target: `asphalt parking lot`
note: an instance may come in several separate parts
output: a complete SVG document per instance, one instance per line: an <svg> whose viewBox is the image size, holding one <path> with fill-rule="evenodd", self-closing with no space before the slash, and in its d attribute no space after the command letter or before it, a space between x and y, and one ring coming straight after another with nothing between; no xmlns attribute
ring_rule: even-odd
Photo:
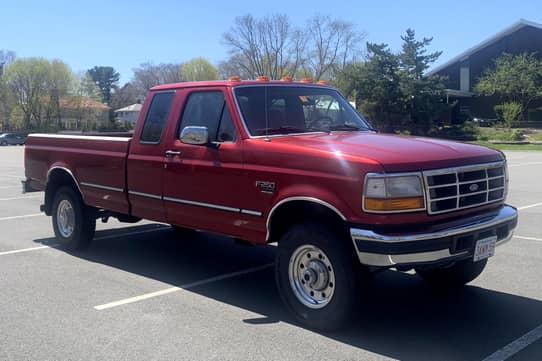
<svg viewBox="0 0 542 361"><path fill-rule="evenodd" d="M297 325L283 307L276 291L272 266L276 247L251 247L238 244L227 238L201 233L179 239L167 225L145 222L129 225L110 220L107 224L98 223L96 238L90 249L83 253L68 253L56 247L50 218L38 213L43 195L39 193L21 194L20 181L23 177L23 147L0 147L0 360L350 360L540 360L542 354L542 152L507 152L511 184L508 202L520 209L520 223L512 241L499 248L483 274L462 292L457 294L434 293L415 274L386 271L375 275L366 299L359 305L367 311L347 330L330 334L313 332Z"/></svg>

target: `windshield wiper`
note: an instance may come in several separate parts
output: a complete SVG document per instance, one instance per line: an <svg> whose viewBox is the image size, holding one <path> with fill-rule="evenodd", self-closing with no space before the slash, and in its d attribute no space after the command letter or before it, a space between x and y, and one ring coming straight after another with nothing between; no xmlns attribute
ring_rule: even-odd
<svg viewBox="0 0 542 361"><path fill-rule="evenodd" d="M346 124L335 125L331 125L329 128L330 130L343 131L357 131L365 129L358 126Z"/></svg>
<svg viewBox="0 0 542 361"><path fill-rule="evenodd" d="M287 133L285 134L292 133L297 133L297 132L301 133L305 132L305 129L300 128L291 126L279 126L281 127L269 128L263 128L257 129L257 130L260 135L274 134Z"/></svg>

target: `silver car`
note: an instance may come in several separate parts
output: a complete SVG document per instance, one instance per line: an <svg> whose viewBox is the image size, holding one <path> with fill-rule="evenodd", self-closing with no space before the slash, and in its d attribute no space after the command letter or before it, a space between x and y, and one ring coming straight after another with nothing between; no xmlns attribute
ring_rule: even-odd
<svg viewBox="0 0 542 361"><path fill-rule="evenodd" d="M0 135L0 144L1 146L14 145L24 145L26 141L26 137L22 135L14 133L5 133Z"/></svg>

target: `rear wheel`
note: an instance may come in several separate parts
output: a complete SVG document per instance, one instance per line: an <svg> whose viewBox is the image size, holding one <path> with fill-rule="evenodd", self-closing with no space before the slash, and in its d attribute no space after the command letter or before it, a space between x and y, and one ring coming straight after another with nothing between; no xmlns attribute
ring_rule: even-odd
<svg viewBox="0 0 542 361"><path fill-rule="evenodd" d="M65 186L58 189L55 195L52 208L52 219L53 227L56 238L63 247L69 250L81 250L87 248L94 235L96 223L94 210L83 203L81 196L70 187Z"/></svg>
<svg viewBox="0 0 542 361"><path fill-rule="evenodd" d="M2 146L6 146L9 144L5 141L2 141L0 144Z"/></svg>
<svg viewBox="0 0 542 361"><path fill-rule="evenodd" d="M362 284L359 271L360 265L352 250L344 240L331 230L316 224L300 224L294 226L282 236L279 242L279 248L275 267L277 284L282 300L288 308L300 322L312 328L323 330L333 330L344 326L352 317Z"/></svg>
<svg viewBox="0 0 542 361"><path fill-rule="evenodd" d="M475 262L471 259L468 259L459 261L451 265L432 268L417 268L416 273L425 281L432 286L438 288L450 288L463 286L477 278L483 271L487 263L487 259L482 260Z"/></svg>

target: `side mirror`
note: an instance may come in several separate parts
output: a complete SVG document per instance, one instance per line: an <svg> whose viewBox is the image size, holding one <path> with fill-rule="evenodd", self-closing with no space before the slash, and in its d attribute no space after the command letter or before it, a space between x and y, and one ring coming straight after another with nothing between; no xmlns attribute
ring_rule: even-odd
<svg viewBox="0 0 542 361"><path fill-rule="evenodd" d="M181 142L188 144L197 145L205 145L209 143L209 137L208 128L203 126L188 126L183 128L181 132L180 137Z"/></svg>

